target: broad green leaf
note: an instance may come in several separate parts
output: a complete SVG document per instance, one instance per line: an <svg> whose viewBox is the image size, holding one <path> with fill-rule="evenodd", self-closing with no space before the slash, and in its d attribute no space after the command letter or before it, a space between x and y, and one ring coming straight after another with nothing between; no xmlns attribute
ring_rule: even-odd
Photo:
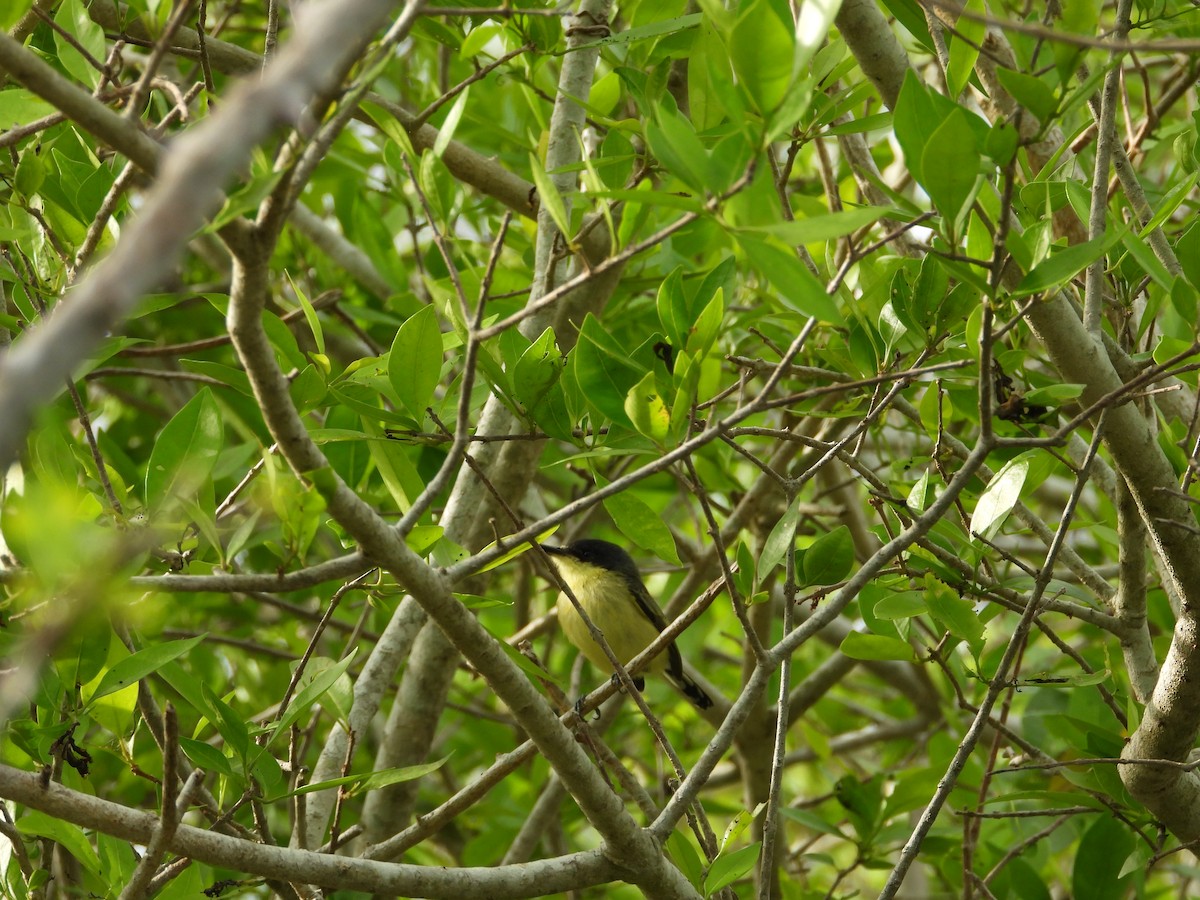
<svg viewBox="0 0 1200 900"><path fill-rule="evenodd" d="M1038 405L1054 405L1078 398L1086 385L1067 383L1049 385L1028 391L1024 398L1028 403Z"/></svg>
<svg viewBox="0 0 1200 900"><path fill-rule="evenodd" d="M880 660L890 660L916 662L916 656L911 646L906 642L898 638L889 636L852 632L845 637L839 649L842 653L850 658L867 661Z"/></svg>
<svg viewBox="0 0 1200 900"><path fill-rule="evenodd" d="M1134 876L1121 876L1126 860L1133 851L1136 843L1132 832L1116 819L1108 816L1096 816L1080 839L1073 866L1071 895L1074 900L1118 900L1128 895L1128 889Z"/></svg>
<svg viewBox="0 0 1200 900"><path fill-rule="evenodd" d="M756 842L746 847L740 848L729 853L723 853L714 861L704 881L704 889L707 897L746 876L753 868L758 859L761 849L761 844Z"/></svg>
<svg viewBox="0 0 1200 900"><path fill-rule="evenodd" d="M217 714L212 723L227 745L237 756L238 760L244 765L251 746L249 729L246 720L227 703L215 694L208 684L202 682L201 689L206 695L206 708L211 707Z"/></svg>
<svg viewBox="0 0 1200 900"><path fill-rule="evenodd" d="M155 440L147 468L145 489L147 503L159 509L174 499L193 496L210 476L223 445L223 428L220 410L208 387L201 389L164 427Z"/></svg>
<svg viewBox="0 0 1200 900"><path fill-rule="evenodd" d="M997 75L1004 88L1026 109L1041 121L1045 121L1052 115L1057 104L1057 99L1052 89L1041 79L1024 73L1001 67L997 69Z"/></svg>
<svg viewBox="0 0 1200 900"><path fill-rule="evenodd" d="M218 749L203 741L180 737L180 748L194 765L206 772L219 774L228 777L233 777L235 772L230 760Z"/></svg>
<svg viewBox="0 0 1200 900"><path fill-rule="evenodd" d="M51 816L39 810L26 809L16 821L17 830L24 835L48 838L58 844L95 876L101 877L103 873L99 858L82 828L69 822Z"/></svg>
<svg viewBox="0 0 1200 900"><path fill-rule="evenodd" d="M928 573L925 578L925 600L933 617L954 637L966 642L973 652L978 652L983 646L984 625L972 607L971 602L960 597L954 590Z"/></svg>
<svg viewBox="0 0 1200 900"><path fill-rule="evenodd" d="M703 17L699 12L660 20L613 33L584 46L606 46L620 44L626 44L689 30L698 26Z"/></svg>
<svg viewBox="0 0 1200 900"><path fill-rule="evenodd" d="M736 90L728 52L720 36L707 17L698 28L687 70L689 107L692 120L698 130L704 132L722 122L730 113L724 102L725 98L736 97Z"/></svg>
<svg viewBox="0 0 1200 900"><path fill-rule="evenodd" d="M130 686L158 670L166 664L187 653L204 640L207 635L201 635L193 638L170 641L145 648L126 657L118 662L104 674L88 702L93 703L101 698Z"/></svg>
<svg viewBox="0 0 1200 900"><path fill-rule="evenodd" d="M764 275L777 290L782 301L789 308L825 322L840 324L844 321L834 298L827 294L824 287L793 253L766 241L743 234L738 234L738 242L757 269Z"/></svg>
<svg viewBox="0 0 1200 900"><path fill-rule="evenodd" d="M844 579L853 567L855 557L853 539L847 526L841 525L834 530L823 535L806 548L802 562L802 584L806 586L834 584Z"/></svg>
<svg viewBox="0 0 1200 900"><path fill-rule="evenodd" d="M636 430L662 447L668 442L671 420L671 414L658 388L654 373L647 373L627 394L624 406L625 411Z"/></svg>
<svg viewBox="0 0 1200 900"><path fill-rule="evenodd" d="M756 108L765 116L779 106L787 92L792 78L795 48L792 30L776 13L774 4L766 0L752 0L742 6L729 38L729 50L734 69Z"/></svg>
<svg viewBox="0 0 1200 900"><path fill-rule="evenodd" d="M699 888L702 883L705 865L700 855L683 830L675 830L667 837L666 848L670 858L694 887Z"/></svg>
<svg viewBox="0 0 1200 900"><path fill-rule="evenodd" d="M30 10L33 0L11 0L0 9L0 30L8 31L22 19ZM7 127L0 122L0 131Z"/></svg>
<svg viewBox="0 0 1200 900"><path fill-rule="evenodd" d="M417 154L412 144L411 139L401 123L392 115L384 109L369 101L365 101L359 105L370 117L385 135L411 159L415 158Z"/></svg>
<svg viewBox="0 0 1200 900"><path fill-rule="evenodd" d="M618 529L638 546L675 565L681 565L673 535L661 516L629 489L603 499L603 504Z"/></svg>
<svg viewBox="0 0 1200 900"><path fill-rule="evenodd" d="M419 422L424 420L426 410L432 402L436 388L441 378L443 354L443 339L434 308L426 305L402 324L395 336L388 359L388 379L404 407Z"/></svg>
<svg viewBox="0 0 1200 900"><path fill-rule="evenodd" d="M920 165L923 176L922 184L950 227L957 220L967 202L972 198L979 175L979 149L976 144L974 133L968 123L966 113L956 108L931 134L923 151Z"/></svg>
<svg viewBox="0 0 1200 900"><path fill-rule="evenodd" d="M543 333L524 351L513 369L512 384L514 399L529 411L537 406L560 378L564 363L563 356L556 343L553 328L547 327Z"/></svg>
<svg viewBox="0 0 1200 900"><path fill-rule="evenodd" d="M911 618L928 612L928 607L922 593L918 591L905 591L885 597L876 604L872 613L879 619L892 620Z"/></svg>
<svg viewBox="0 0 1200 900"><path fill-rule="evenodd" d="M57 31L52 32L58 52L58 57L64 67L77 80L90 87L94 87L99 82L100 72L75 46L78 46L90 56L91 60L102 65L106 56L106 43L103 31L89 16L82 0L64 0L54 17L57 24L75 40L69 41Z"/></svg>
<svg viewBox="0 0 1200 900"><path fill-rule="evenodd" d="M760 580L766 578L781 563L793 542L797 523L800 515L800 498L796 497L773 528L764 543L758 559L757 570Z"/></svg>
<svg viewBox="0 0 1200 900"><path fill-rule="evenodd" d="M694 319L694 323L687 341L685 349L699 358L705 357L713 346L720 329L724 316L724 304L723 289L719 288L713 297Z"/></svg>
<svg viewBox="0 0 1200 900"><path fill-rule="evenodd" d="M958 98L965 89L973 72L986 31L986 25L982 17L986 11L981 0L968 0L964 7L978 16L959 15L953 30L953 39L949 48L949 63L946 74L949 87L949 93L952 98Z"/></svg>
<svg viewBox="0 0 1200 900"><path fill-rule="evenodd" d="M926 89L913 72L907 72L893 111L893 128L896 139L902 149L908 171L920 184L924 183L921 165L924 152L929 137L941 122L928 99Z"/></svg>
<svg viewBox="0 0 1200 900"><path fill-rule="evenodd" d="M698 194L705 195L715 179L711 177L708 153L692 127L683 117L663 106L658 112L657 122L647 122L645 129L646 140L653 154L667 169Z"/></svg>
<svg viewBox="0 0 1200 900"><path fill-rule="evenodd" d="M1028 451L1007 462L992 478L978 500L971 520L970 530L973 534L989 539L994 536L1018 501L1028 473L1031 461L1036 451Z"/></svg>
<svg viewBox="0 0 1200 900"><path fill-rule="evenodd" d="M1195 222L1184 232L1180 235L1176 242L1176 254L1182 268L1184 275L1195 289L1200 290L1200 222Z"/></svg>
<svg viewBox="0 0 1200 900"><path fill-rule="evenodd" d="M656 304L659 321L672 347L681 349L686 345L688 332L690 327L689 309L682 282L682 267L676 267L661 283L657 293Z"/></svg>
<svg viewBox="0 0 1200 900"><path fill-rule="evenodd" d="M1092 240L1063 249L1039 264L1022 278L1013 296L1023 296L1062 286L1089 265L1106 253L1121 240L1126 230L1125 226L1111 227L1102 235Z"/></svg>
<svg viewBox="0 0 1200 900"><path fill-rule="evenodd" d="M610 335L596 318L589 313L585 318L572 359L576 379L588 402L613 422L628 422L624 405L629 391L645 373L629 360L629 352Z"/></svg>

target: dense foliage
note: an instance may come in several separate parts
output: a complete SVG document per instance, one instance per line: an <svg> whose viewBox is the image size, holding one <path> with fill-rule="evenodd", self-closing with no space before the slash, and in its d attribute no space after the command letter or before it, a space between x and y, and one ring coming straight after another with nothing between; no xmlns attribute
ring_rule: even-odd
<svg viewBox="0 0 1200 900"><path fill-rule="evenodd" d="M985 4L980 0L742 0L581 0L577 9L524 0L490 9L347 0L295 3L9 0L0 18L0 472L0 877L5 897L373 894L428 897L650 896L1095 898L1186 896L1199 876L1187 847L1200 838L1200 780L1188 766L1200 727L1200 556L1197 361L1200 9L1185 0ZM562 545L587 536L629 548L713 706L700 711L653 676L641 695L576 660L549 613L560 586L538 541Z"/></svg>

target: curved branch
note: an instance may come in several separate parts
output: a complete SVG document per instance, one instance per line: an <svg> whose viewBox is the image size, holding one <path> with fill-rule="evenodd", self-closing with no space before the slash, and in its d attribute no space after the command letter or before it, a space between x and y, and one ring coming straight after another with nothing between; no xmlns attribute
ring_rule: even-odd
<svg viewBox="0 0 1200 900"><path fill-rule="evenodd" d="M616 880L626 874L596 850L546 860L495 868L423 866L383 862L273 846L223 835L181 824L165 842L168 851L225 869L325 887L397 895L455 900L462 897L523 898L568 891ZM142 845L149 844L160 825L159 817L52 783L44 787L39 776L0 764L0 796L74 824Z"/></svg>

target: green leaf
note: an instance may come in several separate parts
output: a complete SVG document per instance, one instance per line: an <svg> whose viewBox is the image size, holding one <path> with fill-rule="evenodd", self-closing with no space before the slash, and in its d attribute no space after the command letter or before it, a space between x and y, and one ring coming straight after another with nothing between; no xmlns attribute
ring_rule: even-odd
<svg viewBox="0 0 1200 900"><path fill-rule="evenodd" d="M212 723L228 746L244 764L251 746L249 732L246 721L227 703L217 696L206 683L202 683L201 688L207 695L207 705L217 712L217 718Z"/></svg>
<svg viewBox="0 0 1200 900"><path fill-rule="evenodd" d="M978 18L960 14L953 28L953 39L949 48L949 63L946 72L950 98L956 98L960 96L968 84L979 54L979 48L986 34L986 23L983 19L983 15L986 11L981 0L966 0L965 9L976 14Z"/></svg>
<svg viewBox="0 0 1200 900"><path fill-rule="evenodd" d="M153 673L166 664L187 653L204 640L207 635L201 635L193 638L170 641L152 646L136 652L119 661L104 674L88 701L89 704L103 697L124 689Z"/></svg>
<svg viewBox="0 0 1200 900"><path fill-rule="evenodd" d="M830 29L842 5L842 0L807 0L801 5L795 29L795 50L793 70L796 74L803 71L818 50L825 44Z"/></svg>
<svg viewBox="0 0 1200 900"><path fill-rule="evenodd" d="M505 564L527 552L533 543L540 543L558 530L558 526L554 526L541 533L532 541L527 541L510 548L499 557L475 571L480 573L492 570ZM481 550L481 554L487 553L495 547L497 542L493 541Z"/></svg>
<svg viewBox="0 0 1200 900"><path fill-rule="evenodd" d="M640 382L630 389L626 397L624 408L634 428L639 432L660 446L667 445L671 423L671 414L658 388L654 373L647 373Z"/></svg>
<svg viewBox="0 0 1200 900"><path fill-rule="evenodd" d="M284 272L288 282L301 305L306 319L314 338L318 353L324 356L326 352L323 333L317 313L307 296L294 281L289 273Z"/></svg>
<svg viewBox="0 0 1200 900"><path fill-rule="evenodd" d="M603 505L618 529L638 546L675 565L681 564L673 535L661 515L629 490L604 498Z"/></svg>
<svg viewBox="0 0 1200 900"><path fill-rule="evenodd" d="M308 784L280 796L271 798L270 802L352 784L352 789L347 792L347 796L354 796L396 784L418 779L438 770L450 759L448 755L436 761L405 767L395 767L374 772L360 773Z"/></svg>
<svg viewBox="0 0 1200 900"><path fill-rule="evenodd" d="M1021 280L1013 296L1023 296L1062 286L1081 271L1104 254L1123 238L1128 226L1110 227L1103 235L1092 240L1063 249L1039 264Z"/></svg>
<svg viewBox="0 0 1200 900"><path fill-rule="evenodd" d="M205 386L165 425L155 441L147 467L145 491L147 503L159 508L173 499L193 496L207 480L212 472L223 444L223 428L220 410L209 389Z"/></svg>
<svg viewBox="0 0 1200 900"><path fill-rule="evenodd" d="M957 220L964 207L974 194L975 185L979 180L979 150L976 144L974 132L968 123L966 113L956 108L931 134L922 154L920 167L923 174L923 184L937 208L951 225Z"/></svg>
<svg viewBox="0 0 1200 900"><path fill-rule="evenodd" d="M293 697L282 718L272 726L268 740L262 745L263 749L270 746L276 736L287 731L293 723L301 717L309 714L310 707L329 690L346 671L357 654L357 647L341 660L325 668L312 677L304 688Z"/></svg>
<svg viewBox="0 0 1200 900"><path fill-rule="evenodd" d="M578 344L571 358L576 380L589 403L614 423L628 423L624 401L629 391L644 375L644 371L629 361L629 351L618 343L592 314L588 313L580 331Z"/></svg>
<svg viewBox="0 0 1200 900"><path fill-rule="evenodd" d="M443 355L443 339L434 307L427 305L406 320L396 334L388 357L387 372L390 383L404 407L419 422L424 420L427 409L433 401L434 393L441 378Z"/></svg>
<svg viewBox="0 0 1200 900"><path fill-rule="evenodd" d="M710 896L743 877L752 870L758 859L761 849L760 841L721 856L714 860L704 881L705 896Z"/></svg>
<svg viewBox="0 0 1200 900"><path fill-rule="evenodd" d="M179 741L180 747L191 762L197 767L207 772L220 774L229 777L235 777L235 772L230 760L219 750L203 741L180 737Z"/></svg>
<svg viewBox="0 0 1200 900"><path fill-rule="evenodd" d="M760 232L769 234L791 245L806 245L836 239L852 233L870 225L887 215L899 216L898 211L887 207L859 207L821 215L817 215L769 225L748 227L740 230L751 233Z"/></svg>
<svg viewBox="0 0 1200 900"><path fill-rule="evenodd" d="M710 19L705 18L699 26L687 67L689 108L692 120L698 130L704 132L740 112L728 51ZM727 109L726 99L734 106L734 110Z"/></svg>
<svg viewBox="0 0 1200 900"><path fill-rule="evenodd" d="M685 15L659 20L614 33L584 45L590 47L631 43L665 35L675 34L695 28L700 24L703 17L701 13L693 13Z"/></svg>
<svg viewBox="0 0 1200 900"><path fill-rule="evenodd" d="M686 351L693 354L698 358L704 358L713 347L724 317L724 306L723 289L719 288L714 296L694 320L694 324L685 346Z"/></svg>
<svg viewBox="0 0 1200 900"><path fill-rule="evenodd" d="M743 4L729 38L729 51L734 70L756 108L765 116L777 107L785 97L792 80L795 47L791 27L776 14L775 5L767 0L752 0Z"/></svg>
<svg viewBox="0 0 1200 900"><path fill-rule="evenodd" d="M931 615L953 636L965 642L977 654L983 647L984 625L972 607L970 602L962 598L951 588L927 573L925 577L925 599Z"/></svg>
<svg viewBox="0 0 1200 900"><path fill-rule="evenodd" d="M458 95L449 111L446 118L438 130L438 135L432 148L432 153L435 158L441 159L446 148L451 142L465 110L470 90L470 85Z"/></svg>
<svg viewBox="0 0 1200 900"><path fill-rule="evenodd" d="M645 127L645 136L652 153L666 168L696 193L704 195L715 180L711 175L708 154L692 126L681 116L664 106L657 109L657 122L648 122Z"/></svg>
<svg viewBox="0 0 1200 900"><path fill-rule="evenodd" d="M563 199L554 183L547 174L540 160L534 154L530 154L530 165L540 204L550 215L557 228L565 238L569 238L571 234L569 218Z"/></svg>
<svg viewBox="0 0 1200 900"><path fill-rule="evenodd" d="M685 347L690 326L689 309L682 282L682 267L676 267L660 284L656 299L656 305L659 321L672 347L680 348Z"/></svg>
<svg viewBox="0 0 1200 900"><path fill-rule="evenodd" d="M898 638L889 636L852 632L845 637L840 647L840 651L849 658L867 661L884 660L916 662L916 656L911 646L906 642Z"/></svg>
<svg viewBox="0 0 1200 900"><path fill-rule="evenodd" d="M700 888L704 874L704 863L698 852L686 835L682 831L676 830L667 837L666 848L671 859L693 886Z"/></svg>
<svg viewBox="0 0 1200 900"><path fill-rule="evenodd" d="M796 497L774 527L764 543L758 559L757 570L760 581L766 578L784 558L793 542L797 523L800 515L800 498Z"/></svg>
<svg viewBox="0 0 1200 900"><path fill-rule="evenodd" d="M739 243L753 264L770 282L778 290L780 298L788 308L823 321L841 325L844 320L833 297L827 294L824 287L793 253L766 241L742 233L737 235Z"/></svg>
<svg viewBox="0 0 1200 900"><path fill-rule="evenodd" d="M26 810L15 823L20 834L48 838L58 844L95 876L101 877L103 873L99 858L84 832L80 827L37 810Z"/></svg>
<svg viewBox="0 0 1200 900"><path fill-rule="evenodd" d="M907 71L893 111L893 127L895 136L902 150L908 170L918 182L924 184L921 163L928 138L938 126L940 122L928 98L926 89L913 72Z"/></svg>
<svg viewBox="0 0 1200 900"><path fill-rule="evenodd" d="M875 617L885 620L894 620L911 618L928 612L928 607L922 593L918 591L904 591L884 598L875 604L873 611Z"/></svg>
<svg viewBox="0 0 1200 900"><path fill-rule="evenodd" d="M549 326L522 354L513 369L512 389L515 400L529 410L535 408L558 381L562 373L564 363L563 356L557 345L553 329Z"/></svg>
<svg viewBox="0 0 1200 900"><path fill-rule="evenodd" d="M1009 461L996 473L980 496L971 519L970 530L975 534L990 540L997 533L1005 520L1018 501L1036 451L1027 451Z"/></svg>
<svg viewBox="0 0 1200 900"><path fill-rule="evenodd" d="M1078 398L1082 393L1085 385L1073 383L1063 383L1050 385L1032 390L1026 393L1024 398L1027 403L1038 405L1055 405Z"/></svg>
<svg viewBox="0 0 1200 900"><path fill-rule="evenodd" d="M1200 291L1200 222L1194 222L1177 240L1175 249L1184 275L1194 288Z"/></svg>
<svg viewBox="0 0 1200 900"><path fill-rule="evenodd" d="M1128 888L1135 875L1120 876L1126 860L1135 848L1135 840L1129 829L1121 822L1108 816L1097 816L1080 839L1073 866L1071 895L1076 900L1120 900L1128 895Z"/></svg>
<svg viewBox="0 0 1200 900"><path fill-rule="evenodd" d="M76 80L90 87L96 87L101 73L76 48L76 44L87 52L94 61L104 64L106 54L106 43L103 31L90 17L81 0L64 0L54 17L57 24L73 38L74 42L69 41L56 30L53 34L59 61ZM142 111L137 109L139 116Z"/></svg>
<svg viewBox="0 0 1200 900"><path fill-rule="evenodd" d="M0 130L7 130L13 127L25 124L55 112L56 108L30 91L23 88L10 88L0 91Z"/></svg>
<svg viewBox="0 0 1200 900"><path fill-rule="evenodd" d="M1041 79L1024 73L1001 67L995 70L1001 83L1017 102L1040 120L1044 122L1053 115L1058 102L1053 90Z"/></svg>
<svg viewBox="0 0 1200 900"><path fill-rule="evenodd" d="M847 526L842 525L832 531L821 536L805 550L801 566L804 586L836 584L845 578L853 568L855 554L852 536Z"/></svg>
<svg viewBox="0 0 1200 900"><path fill-rule="evenodd" d="M401 123L386 110L368 101L363 101L360 106L369 116L386 136L406 155L411 159L415 158L417 154L412 144L411 139Z"/></svg>

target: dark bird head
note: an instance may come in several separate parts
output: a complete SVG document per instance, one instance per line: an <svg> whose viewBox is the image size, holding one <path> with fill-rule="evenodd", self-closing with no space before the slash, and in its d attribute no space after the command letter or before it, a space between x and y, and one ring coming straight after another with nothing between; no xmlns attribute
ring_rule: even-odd
<svg viewBox="0 0 1200 900"><path fill-rule="evenodd" d="M593 539L584 539L562 547L542 546L545 551L553 556L565 557L584 565L588 565L615 572L640 581L640 576L636 563L624 549L611 542Z"/></svg>

